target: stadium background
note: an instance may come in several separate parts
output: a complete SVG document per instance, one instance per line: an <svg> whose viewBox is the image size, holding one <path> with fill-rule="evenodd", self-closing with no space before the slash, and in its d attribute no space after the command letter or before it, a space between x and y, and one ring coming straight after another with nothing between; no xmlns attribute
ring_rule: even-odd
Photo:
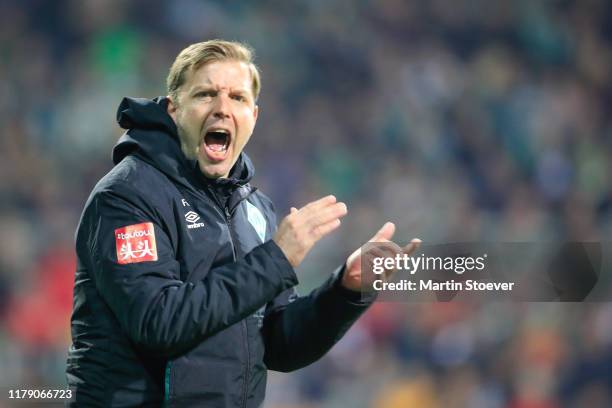
<svg viewBox="0 0 612 408"><path fill-rule="evenodd" d="M74 263L73 236L82 206L93 184L111 167L110 148L122 132L114 121L115 109L123 95L152 97L163 94L166 72L176 53L189 43L217 37L247 41L255 48L263 79L259 122L247 150L259 171L254 182L274 200L280 213L330 192L348 203L349 213L340 231L320 244L300 269L301 292L307 292L387 219L398 222L398 238L407 240L415 235L429 242L468 241L544 241L553 239L606 240L611 236L612 90L612 6L604 0L568 1L490 1L486 0L374 1L245 2L61 0L0 1L0 124L0 198L0 389L63 386ZM375 305L324 360L291 375L270 374L266 407L612 407L612 305L608 303L578 304L381 304ZM0 406L9 404L2 394Z"/></svg>

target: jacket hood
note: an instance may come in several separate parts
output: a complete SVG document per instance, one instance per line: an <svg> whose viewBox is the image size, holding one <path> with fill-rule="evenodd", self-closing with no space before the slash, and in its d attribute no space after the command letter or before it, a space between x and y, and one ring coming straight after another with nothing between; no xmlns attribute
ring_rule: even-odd
<svg viewBox="0 0 612 408"><path fill-rule="evenodd" d="M200 171L196 160L188 160L181 149L176 125L171 117L167 113L168 98L164 97L158 97L154 99L124 97L120 104L117 113L117 122L126 132L122 135L113 149L112 156L113 163L117 164L127 156L131 154L135 154L164 173L173 180L189 187L203 183L224 186L242 186L248 183L254 175L254 168L251 161L245 153L241 152L227 179L207 179Z"/></svg>

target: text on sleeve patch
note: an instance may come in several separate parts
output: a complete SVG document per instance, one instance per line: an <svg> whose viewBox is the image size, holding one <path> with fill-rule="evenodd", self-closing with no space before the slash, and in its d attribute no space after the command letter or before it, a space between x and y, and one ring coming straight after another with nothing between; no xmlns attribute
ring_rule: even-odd
<svg viewBox="0 0 612 408"><path fill-rule="evenodd" d="M147 222L123 227L115 230L115 234L117 258L118 264L125 264L142 262L147 261L157 261L158 258L155 237L154 225L150 222Z"/></svg>

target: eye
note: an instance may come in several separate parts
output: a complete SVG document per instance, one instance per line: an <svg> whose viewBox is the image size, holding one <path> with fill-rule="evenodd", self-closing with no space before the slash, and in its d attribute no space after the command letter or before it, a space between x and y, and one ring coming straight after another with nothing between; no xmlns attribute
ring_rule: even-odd
<svg viewBox="0 0 612 408"><path fill-rule="evenodd" d="M207 90L205 91L200 91L195 94L194 95L195 98L204 98L213 97L215 93L216 92L212 91Z"/></svg>
<svg viewBox="0 0 612 408"><path fill-rule="evenodd" d="M232 99L236 100L237 101L242 102L246 101L246 98L242 95L238 94L234 94L236 95L232 95Z"/></svg>

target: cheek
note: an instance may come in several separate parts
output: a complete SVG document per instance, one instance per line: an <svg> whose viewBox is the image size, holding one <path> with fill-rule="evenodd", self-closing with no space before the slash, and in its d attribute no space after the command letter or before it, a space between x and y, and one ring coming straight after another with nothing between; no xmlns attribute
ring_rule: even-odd
<svg viewBox="0 0 612 408"><path fill-rule="evenodd" d="M187 103L181 106L181 107L177 112L180 116L183 123L195 123L199 121L205 115L206 107L204 104L198 103L194 103L190 102L192 103Z"/></svg>
<svg viewBox="0 0 612 408"><path fill-rule="evenodd" d="M250 136L254 129L255 124L255 120L253 116L253 111L249 110L247 110L241 114L240 123L242 128L242 132L245 136L246 141Z"/></svg>
<svg viewBox="0 0 612 408"><path fill-rule="evenodd" d="M199 142L199 129L197 123L194 119L193 113L188 110L184 109L177 116L177 120L176 122L177 126L180 130L180 135L183 142L188 144L191 149L196 148Z"/></svg>
<svg viewBox="0 0 612 408"><path fill-rule="evenodd" d="M237 140L237 145L241 148L242 148L246 145L250 138L252 134L253 129L252 125L245 123L243 123L240 132L240 136Z"/></svg>
<svg viewBox="0 0 612 408"><path fill-rule="evenodd" d="M187 108L183 110L182 115L182 121L184 125L191 128L197 122L198 114L197 110L192 108Z"/></svg>

